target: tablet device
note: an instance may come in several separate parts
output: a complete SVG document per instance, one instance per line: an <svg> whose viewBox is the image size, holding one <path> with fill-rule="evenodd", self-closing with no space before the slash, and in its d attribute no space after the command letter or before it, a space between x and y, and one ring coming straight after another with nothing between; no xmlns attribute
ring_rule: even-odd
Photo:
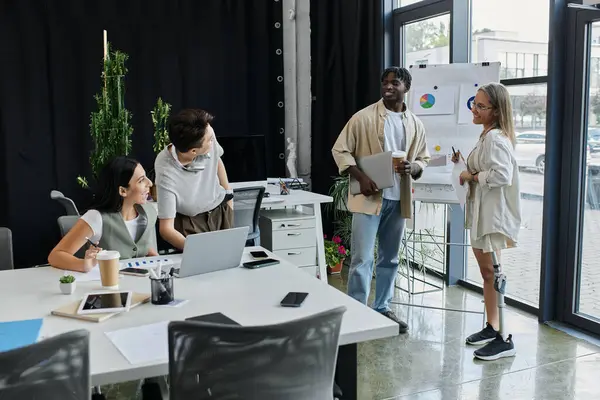
<svg viewBox="0 0 600 400"><path fill-rule="evenodd" d="M392 154L393 152L389 151L385 152L363 157L356 160L358 168L370 178L377 186L378 190L393 187L395 183ZM358 181L351 176L350 181L349 190L352 195L356 195L360 193L360 185Z"/></svg>
<svg viewBox="0 0 600 400"><path fill-rule="evenodd" d="M132 298L132 291L118 291L116 292L98 292L86 294L81 302L77 311L77 314L100 314L120 312L129 311Z"/></svg>
<svg viewBox="0 0 600 400"><path fill-rule="evenodd" d="M193 317L187 318L186 320L202 322L216 323L220 324L235 325L240 325L240 324L221 313L213 313L209 314Z"/></svg>

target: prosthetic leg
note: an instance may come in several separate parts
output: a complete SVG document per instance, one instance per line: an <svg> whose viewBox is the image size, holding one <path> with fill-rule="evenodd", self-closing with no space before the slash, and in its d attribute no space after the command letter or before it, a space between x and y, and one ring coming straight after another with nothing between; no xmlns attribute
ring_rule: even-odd
<svg viewBox="0 0 600 400"><path fill-rule="evenodd" d="M499 328L498 332L503 336L504 332L503 327L503 317L505 304L504 299L507 281L506 276L502 271L500 264L497 258L496 252L492 252L492 259L494 270L494 287L497 293L499 313Z"/></svg>
<svg viewBox="0 0 600 400"><path fill-rule="evenodd" d="M492 259L494 271L494 288L497 293L497 299L499 311L499 328L495 339L480 349L474 352L474 356L479 359L487 361L497 360L499 358L515 356L516 352L512 339L512 335L509 334L505 340L504 335L504 310L505 306L504 297L507 282L506 275L503 273L495 252L492 252Z"/></svg>

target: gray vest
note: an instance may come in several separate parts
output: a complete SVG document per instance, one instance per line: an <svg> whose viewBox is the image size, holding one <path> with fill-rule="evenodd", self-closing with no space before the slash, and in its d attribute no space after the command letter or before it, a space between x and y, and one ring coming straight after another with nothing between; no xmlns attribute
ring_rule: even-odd
<svg viewBox="0 0 600 400"><path fill-rule="evenodd" d="M156 212L152 206L146 204L135 206L140 218L146 220L146 226L143 232L136 241L132 239L120 212L112 213L102 213L103 226L101 239L99 245L102 249L119 251L121 259L135 258L147 256L149 249L153 248L156 250L156 235L155 226L157 218Z"/></svg>

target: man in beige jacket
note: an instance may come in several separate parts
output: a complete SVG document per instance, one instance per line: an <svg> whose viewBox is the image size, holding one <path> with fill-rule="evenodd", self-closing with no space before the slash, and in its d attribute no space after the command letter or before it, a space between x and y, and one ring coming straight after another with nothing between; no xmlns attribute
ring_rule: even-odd
<svg viewBox="0 0 600 400"><path fill-rule="evenodd" d="M381 87L382 99L354 114L342 131L332 149L333 156L341 174L359 181L361 193L356 195L348 194L348 208L353 214L351 246L352 254L347 294L366 305L368 299L373 272L375 241L378 235L378 253L376 269L376 293L372 308L399 324L399 333L405 333L409 327L388 308L394 292L394 287L399 261L399 250L405 225L405 219L412 216L412 180L419 178L430 159L423 124L407 107L404 101L412 80L409 71L403 68L392 67L385 70L381 77ZM380 190L372 180L357 167L356 159L384 151L403 151L407 153L405 163L398 168L394 187Z"/></svg>

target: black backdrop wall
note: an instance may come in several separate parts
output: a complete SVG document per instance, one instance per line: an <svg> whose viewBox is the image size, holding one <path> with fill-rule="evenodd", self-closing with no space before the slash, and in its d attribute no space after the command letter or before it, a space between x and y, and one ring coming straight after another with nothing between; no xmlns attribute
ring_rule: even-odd
<svg viewBox="0 0 600 400"><path fill-rule="evenodd" d="M379 79L382 67L383 35L382 0L311 0L311 56L312 92L315 99L312 105L312 160L311 175L313 190L323 194L328 193L333 177L339 174L331 154L331 149L337 137L350 117L360 109L380 99ZM331 221L327 221L323 230L327 233L331 233Z"/></svg>
<svg viewBox="0 0 600 400"><path fill-rule="evenodd" d="M283 46L282 30L274 24L281 21L281 2L258 0L135 0L69 1L35 0L3 0L0 4L0 224L13 230L16 266L26 266L45 262L48 253L59 238L56 218L64 211L48 197L52 189L60 190L83 207L88 194L76 184L76 176L89 174L88 158L92 143L89 133L89 117L95 106L93 95L99 91L103 50L102 31L106 29L112 46L129 54L125 105L133 114L133 154L149 171L153 166L153 134L150 112L159 96L173 105L174 110L189 107L205 108L217 116L213 124L217 135L265 135L267 139L267 171L270 176L282 176L286 170L279 154L284 152L284 141L280 131L284 124L284 109L276 104L283 99L283 84L277 82L277 76L283 75L283 58L275 51Z"/></svg>

